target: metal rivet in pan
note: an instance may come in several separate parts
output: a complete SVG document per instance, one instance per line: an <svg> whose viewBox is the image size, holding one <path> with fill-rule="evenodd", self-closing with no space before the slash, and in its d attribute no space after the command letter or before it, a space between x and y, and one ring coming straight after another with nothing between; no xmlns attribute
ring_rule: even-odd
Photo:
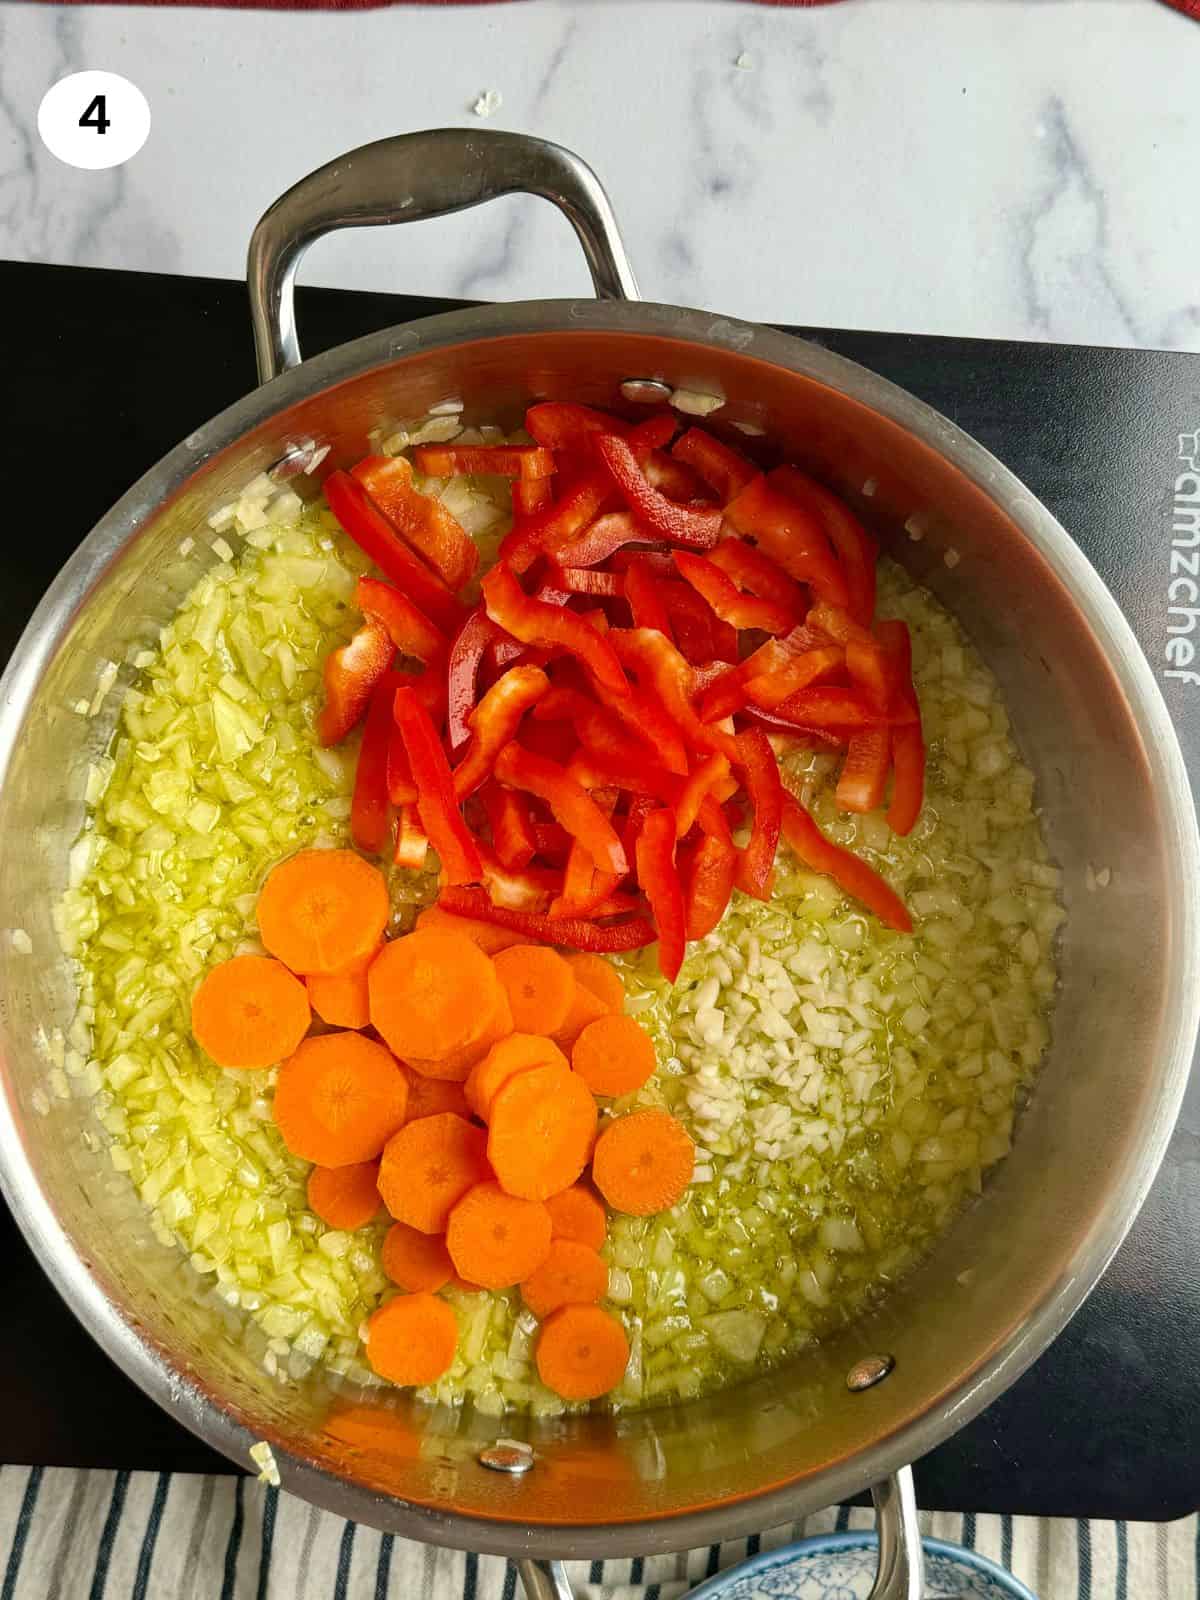
<svg viewBox="0 0 1200 1600"><path fill-rule="evenodd" d="M852 1392L860 1392L870 1389L888 1376L895 1367L895 1358L890 1355L872 1355L859 1360L848 1372L846 1380L847 1388Z"/></svg>
<svg viewBox="0 0 1200 1600"><path fill-rule="evenodd" d="M498 1442L481 1450L478 1456L480 1464L491 1470L517 1476L522 1475L534 1465L533 1452L529 1447L507 1442Z"/></svg>
<svg viewBox="0 0 1200 1600"><path fill-rule="evenodd" d="M620 392L627 401L637 404L657 404L669 401L672 391L670 386L658 380L632 378L623 381L620 386Z"/></svg>

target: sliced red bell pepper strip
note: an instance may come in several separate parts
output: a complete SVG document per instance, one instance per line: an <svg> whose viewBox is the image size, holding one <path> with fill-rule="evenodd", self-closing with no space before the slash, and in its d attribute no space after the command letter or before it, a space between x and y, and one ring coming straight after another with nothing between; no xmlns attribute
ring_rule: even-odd
<svg viewBox="0 0 1200 1600"><path fill-rule="evenodd" d="M587 849L597 867L622 876L628 871L628 864L619 838L605 815L588 793L558 764L511 742L500 754L495 765L496 776L502 782L532 794L546 803L557 821Z"/></svg>
<svg viewBox="0 0 1200 1600"><path fill-rule="evenodd" d="M774 671L756 672L745 677L746 701L769 710L781 704L796 692L811 685L829 681L845 668L846 653L841 646L831 644L790 657Z"/></svg>
<svg viewBox="0 0 1200 1600"><path fill-rule="evenodd" d="M380 854L387 842L390 829L390 815L387 776L388 750L393 728L392 703L394 688L386 675L377 686L371 697L356 765L350 817L350 832L354 844L366 854Z"/></svg>
<svg viewBox="0 0 1200 1600"><path fill-rule="evenodd" d="M517 572L524 572L540 554L554 554L581 534L615 498L611 478L598 467L589 467L564 489L559 497L534 514L519 517L500 545L499 558Z"/></svg>
<svg viewBox="0 0 1200 1600"><path fill-rule="evenodd" d="M742 455L725 445L711 434L698 427L691 427L673 445L672 454L695 470L716 495L721 505L726 505L747 487L759 473L759 469Z"/></svg>
<svg viewBox="0 0 1200 1600"><path fill-rule="evenodd" d="M607 430L617 433L619 437L626 438L637 453L643 450L660 450L670 445L681 427L675 415L665 411L655 413L628 427Z"/></svg>
<svg viewBox="0 0 1200 1600"><path fill-rule="evenodd" d="M671 635L689 665L706 665L715 660L737 661L737 631L716 615L703 597L692 587L676 578L659 581L659 591L671 624Z"/></svg>
<svg viewBox="0 0 1200 1600"><path fill-rule="evenodd" d="M728 759L719 753L713 753L697 766L681 787L675 809L678 838L687 833L697 819L704 800L722 780L729 776L730 769Z"/></svg>
<svg viewBox="0 0 1200 1600"><path fill-rule="evenodd" d="M389 741L386 765L386 778L389 800L392 805L398 807L408 804L416 805L417 792L403 738L398 727L393 726Z"/></svg>
<svg viewBox="0 0 1200 1600"><path fill-rule="evenodd" d="M551 918L492 905L485 890L460 888L442 889L437 904L448 913L491 922L520 934L528 940L599 953L613 953L647 946L655 941L656 935L652 922L643 917L633 916L608 924L573 918Z"/></svg>
<svg viewBox="0 0 1200 1600"><path fill-rule="evenodd" d="M753 822L750 840L739 853L734 880L742 891L762 900L769 899L773 880L773 868L780 831L784 792L775 754L765 734L759 729L748 729L736 737L737 755L735 762L753 809Z"/></svg>
<svg viewBox="0 0 1200 1600"><path fill-rule="evenodd" d="M439 575L408 547L389 519L372 500L360 482L348 473L335 471L324 480L323 488L329 505L342 528L386 576L407 594L432 621L448 635L456 631L462 620L463 612L460 603Z"/></svg>
<svg viewBox="0 0 1200 1600"><path fill-rule="evenodd" d="M376 620L368 619L346 645L334 649L326 658L323 669L324 702L315 722L316 733L322 745L331 746L340 743L366 713L374 690L388 672L396 651L386 629Z"/></svg>
<svg viewBox="0 0 1200 1600"><path fill-rule="evenodd" d="M580 749L579 740L573 727L566 721L541 721L531 720L526 723L521 736L524 747L535 754L561 766L566 766Z"/></svg>
<svg viewBox="0 0 1200 1600"><path fill-rule="evenodd" d="M535 828L527 799L520 793L490 779L480 791L480 797L491 829L493 850L502 865L509 870L520 870L527 866L537 852Z"/></svg>
<svg viewBox="0 0 1200 1600"><path fill-rule="evenodd" d="M778 563L796 581L810 585L815 595L839 606L847 605L849 592L846 580L821 523L813 513L760 477L755 480L725 508L725 518L741 534L755 539L760 549Z"/></svg>
<svg viewBox="0 0 1200 1600"><path fill-rule="evenodd" d="M576 689L555 685L533 711L533 721L566 721L588 753L631 766L655 761L656 754L650 744L634 733L617 716Z"/></svg>
<svg viewBox="0 0 1200 1600"><path fill-rule="evenodd" d="M675 575L675 570L669 549L664 541L643 544L640 548L632 550L620 549L612 555L609 564L613 570L625 573L634 562L644 566L648 573L658 579L672 579ZM624 513L615 515L630 515Z"/></svg>
<svg viewBox="0 0 1200 1600"><path fill-rule="evenodd" d="M553 866L562 866L576 843L566 829L556 822L533 821L533 833L536 844L536 853Z"/></svg>
<svg viewBox="0 0 1200 1600"><path fill-rule="evenodd" d="M697 814L697 824L702 833L711 835L728 843L732 843L731 829L718 791L704 796ZM726 793L726 798L731 800L739 787L737 778L731 778L721 786Z"/></svg>
<svg viewBox="0 0 1200 1600"><path fill-rule="evenodd" d="M639 835L645 820L656 808L656 800L648 794L640 792L633 794L630 799L622 832L622 841L629 860L636 861L636 848Z"/></svg>
<svg viewBox="0 0 1200 1600"><path fill-rule="evenodd" d="M911 721L913 714L905 708L899 708L893 719L871 706L859 690L835 685L806 687L790 695L774 709L780 717L806 726L843 734L881 725L893 720L898 722Z"/></svg>
<svg viewBox="0 0 1200 1600"><path fill-rule="evenodd" d="M758 548L739 537L722 539L708 557L739 587L788 609L798 618L804 617L809 607L807 589L788 575L780 565Z"/></svg>
<svg viewBox="0 0 1200 1600"><path fill-rule="evenodd" d="M562 869L530 865L517 869L506 868L486 844L479 843L477 847L480 855L484 887L493 904L520 910L545 911L551 900L561 889Z"/></svg>
<svg viewBox="0 0 1200 1600"><path fill-rule="evenodd" d="M644 541L646 536L629 512L610 512L599 517L579 535L557 552L558 558L564 566L589 567L598 565L628 544Z"/></svg>
<svg viewBox="0 0 1200 1600"><path fill-rule="evenodd" d="M364 616L376 618L386 628L395 648L403 654L429 664L445 654L448 642L444 634L400 590L389 584L369 577L359 577L356 587L355 600Z"/></svg>
<svg viewBox="0 0 1200 1600"><path fill-rule="evenodd" d="M651 691L661 709L691 745L699 749L719 751L735 762L737 749L733 738L718 728L701 722L691 702L693 683L691 668L672 642L659 632L648 629L612 630L610 637L620 660L633 668L641 687Z"/></svg>
<svg viewBox="0 0 1200 1600"><path fill-rule="evenodd" d="M484 578L482 588L488 616L515 638L525 643L550 648L560 646L579 659L597 682L618 696L628 693L628 683L610 644L573 612L526 595L511 569L500 562Z"/></svg>
<svg viewBox="0 0 1200 1600"><path fill-rule="evenodd" d="M624 593L624 580L621 574L584 567L565 567L553 560L548 563L547 580L552 586L571 594L578 594L608 598L621 598Z"/></svg>
<svg viewBox="0 0 1200 1600"><path fill-rule="evenodd" d="M876 634L889 666L895 675L898 697L915 714L915 720L892 729L891 755L893 772L893 786L886 819L893 832L904 835L910 832L923 806L926 752L920 718L919 702L912 679L911 660L911 639L907 626L901 621L881 621L876 626Z"/></svg>
<svg viewBox="0 0 1200 1600"><path fill-rule="evenodd" d="M716 928L725 912L732 894L737 860L737 850L729 839L706 833L692 844L682 847L680 853L680 873L685 903L685 932L688 940L703 939Z"/></svg>
<svg viewBox="0 0 1200 1600"><path fill-rule="evenodd" d="M847 606L854 619L863 625L869 625L873 617L875 606L878 547L859 521L839 497L792 466L780 466L768 474L768 482L807 508L820 522L844 570L848 593Z"/></svg>
<svg viewBox="0 0 1200 1600"><path fill-rule="evenodd" d="M370 456L355 465L351 474L384 518L389 529L427 565L448 589L456 592L475 574L479 558L478 548L446 506L436 498L414 488L410 464L402 457ZM451 625L449 607L442 617L412 585L411 568L407 582L403 575L391 573L381 560L373 556L380 568L410 594L413 600L445 629ZM340 521L342 514L334 507ZM357 538L352 528L346 530Z"/></svg>
<svg viewBox="0 0 1200 1600"><path fill-rule="evenodd" d="M450 769L436 729L415 691L407 685L396 691L392 712L404 742L417 792L417 806L422 826L439 857L444 882L451 884L475 883L481 878L482 866L476 844L458 810Z"/></svg>
<svg viewBox="0 0 1200 1600"><path fill-rule="evenodd" d="M675 551L673 559L680 574L703 598L719 618L738 629L755 629L778 635L786 633L801 621L801 613L772 601L740 591L722 569L710 560L689 552Z"/></svg>
<svg viewBox="0 0 1200 1600"><path fill-rule="evenodd" d="M413 460L420 471L430 476L439 478L462 474L492 474L516 479L533 480L549 477L556 471L554 456L550 450L534 445L488 445L462 446L438 444L423 444L413 447Z"/></svg>
<svg viewBox="0 0 1200 1600"><path fill-rule="evenodd" d="M551 480L547 478L516 479L512 489L512 501L514 517L527 517L541 510L551 502L553 495Z"/></svg>
<svg viewBox="0 0 1200 1600"><path fill-rule="evenodd" d="M880 727L851 734L835 793L835 800L841 810L853 813L867 813L875 810L882 804L890 762L890 731L886 728Z"/></svg>
<svg viewBox="0 0 1200 1600"><path fill-rule="evenodd" d="M649 902L658 935L658 958L660 971L672 984L677 976L684 957L686 940L684 895L675 860L677 828L675 813L670 808L658 808L645 817L637 834L635 853L638 881Z"/></svg>
<svg viewBox="0 0 1200 1600"><path fill-rule="evenodd" d="M576 839L571 842L566 861L562 893L550 904L549 914L552 918L597 915L602 907L610 904L621 880L617 875L597 869L590 855ZM596 792L593 797L604 814L611 818L617 797L616 790Z"/></svg>
<svg viewBox="0 0 1200 1600"><path fill-rule="evenodd" d="M685 464L660 449L652 447L639 437L636 430L629 437L627 442L649 486L674 502L684 503L700 509L711 509L714 503L709 487L702 477Z"/></svg>
<svg viewBox="0 0 1200 1600"><path fill-rule="evenodd" d="M625 597L630 608L634 627L656 629L670 637L671 631L670 619L657 580L645 558L633 558L625 574Z"/></svg>
<svg viewBox="0 0 1200 1600"><path fill-rule="evenodd" d="M623 763L613 758L582 751L569 762L569 774L589 792L616 789L634 795L648 795L666 805L675 805L684 780L655 763L640 761L634 765Z"/></svg>
<svg viewBox="0 0 1200 1600"><path fill-rule="evenodd" d="M544 671L534 666L514 666L504 673L487 691L469 717L471 738L463 759L454 769L452 775L455 797L460 803L482 785L491 773L498 753L515 737L524 715L550 690L550 682Z"/></svg>
<svg viewBox="0 0 1200 1600"><path fill-rule="evenodd" d="M845 748L846 736L794 722L774 712L747 703L739 715L739 721L758 727L770 735L793 742L799 747L830 753L838 753Z"/></svg>
<svg viewBox="0 0 1200 1600"><path fill-rule="evenodd" d="M572 401L548 401L538 403L528 408L525 415L525 429L539 444L552 450L579 451L585 449L593 436L608 433L628 437L632 429L629 424L608 413Z"/></svg>
<svg viewBox="0 0 1200 1600"><path fill-rule="evenodd" d="M487 615L485 608L481 602L470 614L458 632L450 649L447 673L447 732L452 753L460 752L470 737L469 718L478 700L478 682L481 663L488 646L501 637L501 632ZM518 654L521 646L513 640Z"/></svg>
<svg viewBox="0 0 1200 1600"><path fill-rule="evenodd" d="M886 882L861 858L835 844L824 836L811 816L793 796L789 794L785 796L783 812L783 834L794 853L811 870L830 876L851 896L866 906L888 927L907 933L912 932L912 921L903 903Z"/></svg>
<svg viewBox="0 0 1200 1600"><path fill-rule="evenodd" d="M395 672L380 686L394 694L395 688L406 685L412 688L425 707L435 727L440 730L445 720L445 678L442 672L428 668L420 674ZM389 739L386 766L388 795L391 805L398 807L416 802L417 793L403 739L398 728L393 726Z"/></svg>
<svg viewBox="0 0 1200 1600"><path fill-rule="evenodd" d="M698 508L679 504L651 486L641 468L633 450L627 442L612 435L601 435L596 439L595 448L612 481L625 498L636 519L654 534L689 549L706 550L714 546L720 537L721 511L717 508Z"/></svg>
<svg viewBox="0 0 1200 1600"><path fill-rule="evenodd" d="M401 805L398 811L394 865L412 870L421 870L425 865L429 844L429 839L421 824L415 803Z"/></svg>
<svg viewBox="0 0 1200 1600"><path fill-rule="evenodd" d="M606 707L617 715L632 731L652 746L660 763L670 772L683 775L689 770L688 754L683 732L651 690L628 685L625 695L614 695L597 681L594 685L597 696Z"/></svg>

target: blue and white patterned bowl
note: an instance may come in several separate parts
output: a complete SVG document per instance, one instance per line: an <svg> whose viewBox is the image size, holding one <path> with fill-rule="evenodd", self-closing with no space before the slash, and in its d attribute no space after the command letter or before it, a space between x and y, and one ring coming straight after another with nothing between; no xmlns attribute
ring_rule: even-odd
<svg viewBox="0 0 1200 1600"><path fill-rule="evenodd" d="M687 1600L866 1600L876 1576L879 1543L873 1533L852 1531L816 1537L765 1552L708 1580L688 1595ZM1035 1596L1009 1573L975 1551L928 1538L924 1542L926 1568L924 1600L1036 1600Z"/></svg>

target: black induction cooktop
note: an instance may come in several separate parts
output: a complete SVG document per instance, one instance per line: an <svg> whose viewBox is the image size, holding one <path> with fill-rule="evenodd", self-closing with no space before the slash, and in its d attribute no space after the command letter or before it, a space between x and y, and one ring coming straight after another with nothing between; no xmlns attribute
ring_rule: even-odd
<svg viewBox="0 0 1200 1600"><path fill-rule="evenodd" d="M1194 790L1200 783L1200 659L1175 640L1200 602L1186 559L1172 563L1172 527L1200 497L1200 356L829 330L794 329L910 388L993 450L1047 503L1088 554L1128 615L1159 680L1184 742ZM6 658L36 601L80 537L144 469L197 426L250 389L255 382L245 289L237 283L0 262L4 344L5 533L0 552L0 660ZM1200 1507L1200 1360L1200 1075L1197 1071L1165 1164L1142 1215L1102 1283L1060 1339L1003 1398L916 1467L919 1499L926 1508L1163 1520ZM0 1273L6 1310L0 1324L0 1456L13 1463L206 1471L235 1470L143 1397L90 1341L49 1286L0 1203ZM456 302L302 289L298 315L309 354L374 329L453 308Z"/></svg>

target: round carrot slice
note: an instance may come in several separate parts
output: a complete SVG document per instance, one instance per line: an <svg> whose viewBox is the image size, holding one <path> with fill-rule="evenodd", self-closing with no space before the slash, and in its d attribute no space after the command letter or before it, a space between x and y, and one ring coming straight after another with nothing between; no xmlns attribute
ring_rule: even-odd
<svg viewBox="0 0 1200 1600"><path fill-rule="evenodd" d="M472 1042L439 1059L429 1060L410 1054L405 1060L415 1073L427 1078L434 1078L460 1083L465 1081L475 1066L483 1059L494 1044L512 1033L512 1019L507 996L502 987L497 986L494 1008L482 1030Z"/></svg>
<svg viewBox="0 0 1200 1600"><path fill-rule="evenodd" d="M466 1098L473 1112L486 1122L491 1104L500 1087L516 1074L536 1066L554 1065L564 1069L570 1068L567 1059L553 1041L540 1035L521 1032L512 1034L491 1047L482 1061L473 1068L465 1086Z"/></svg>
<svg viewBox="0 0 1200 1600"><path fill-rule="evenodd" d="M368 1360L376 1373L397 1385L424 1385L434 1382L446 1372L454 1360L458 1335L457 1320L448 1302L428 1293L397 1296L374 1312L368 1320L366 1330L366 1351Z"/></svg>
<svg viewBox="0 0 1200 1600"><path fill-rule="evenodd" d="M491 1289L506 1289L529 1277L541 1265L551 1248L551 1225L547 1209L538 1202L509 1195L493 1180L474 1186L451 1211L445 1241L455 1269L466 1281Z"/></svg>
<svg viewBox="0 0 1200 1600"><path fill-rule="evenodd" d="M572 1049L571 1057L572 1067L596 1095L619 1096L630 1093L641 1087L653 1074L657 1064L653 1041L635 1018L621 1014L609 1014L590 1023L581 1032Z"/></svg>
<svg viewBox="0 0 1200 1600"><path fill-rule="evenodd" d="M618 1013L624 1010L625 994L622 978L616 967L602 955L583 951L566 953L563 958L576 978L577 983L585 987L611 1012Z"/></svg>
<svg viewBox="0 0 1200 1600"><path fill-rule="evenodd" d="M385 1237L381 1251L381 1264L384 1272L393 1283L410 1292L436 1292L452 1280L454 1269L443 1237L425 1233L401 1222L395 1222Z"/></svg>
<svg viewBox="0 0 1200 1600"><path fill-rule="evenodd" d="M439 1113L408 1124L389 1140L383 1152L379 1181L380 1193L391 1216L427 1234L444 1232L451 1209L471 1187L491 1177L486 1157L486 1131L451 1113Z"/></svg>
<svg viewBox="0 0 1200 1600"><path fill-rule="evenodd" d="M494 1013L499 985L491 959L462 934L434 929L415 932L386 944L369 968L368 977L371 1022L391 1048L402 1059L440 1060L476 1041Z"/></svg>
<svg viewBox="0 0 1200 1600"><path fill-rule="evenodd" d="M464 1085L456 1081L431 1078L405 1067L404 1071L409 1088L408 1107L406 1121L410 1122L439 1113L451 1112L468 1121L472 1114L464 1093Z"/></svg>
<svg viewBox="0 0 1200 1600"><path fill-rule="evenodd" d="M306 1039L278 1071L273 1112L285 1144L293 1154L323 1166L338 1167L374 1159L404 1121L407 1105L407 1084L394 1059L382 1045L355 1032L337 1032Z"/></svg>
<svg viewBox="0 0 1200 1600"><path fill-rule="evenodd" d="M607 1218L604 1205L589 1188L581 1184L576 1184L546 1199L545 1203L551 1215L553 1237L575 1241L598 1251L605 1241Z"/></svg>
<svg viewBox="0 0 1200 1600"><path fill-rule="evenodd" d="M304 981L312 1008L322 1020L332 1026L358 1030L367 1027L370 1022L367 983L367 969L370 962L360 962L343 972L329 975L310 974Z"/></svg>
<svg viewBox="0 0 1200 1600"><path fill-rule="evenodd" d="M372 1160L340 1167L315 1166L309 1174L307 1192L309 1208L331 1228L344 1231L354 1231L371 1222L381 1209L382 1202L377 1185L379 1162Z"/></svg>
<svg viewBox="0 0 1200 1600"><path fill-rule="evenodd" d="M575 979L566 962L556 951L540 945L514 945L496 954L493 959L497 976L507 992L515 1031L529 1033L553 1034L565 1022L575 998Z"/></svg>
<svg viewBox="0 0 1200 1600"><path fill-rule="evenodd" d="M305 850L282 862L270 872L260 892L257 909L259 930L266 949L297 974L334 974L369 958L383 936L390 910L386 885L379 871L351 850Z"/></svg>
<svg viewBox="0 0 1200 1600"><path fill-rule="evenodd" d="M563 1024L555 1030L554 1037L565 1048L570 1048L586 1026L608 1013L608 1008L591 990L577 981L571 1008Z"/></svg>
<svg viewBox="0 0 1200 1600"><path fill-rule="evenodd" d="M312 1019L305 988L278 960L243 954L210 969L193 996L191 1011L192 1032L203 1050L221 1067L250 1069L270 1067L293 1053L304 1037Z"/></svg>
<svg viewBox="0 0 1200 1600"><path fill-rule="evenodd" d="M463 934L489 955L522 942L521 935L494 924L467 917L461 917L447 912L436 904L425 908L417 917L415 926L419 930L453 931Z"/></svg>
<svg viewBox="0 0 1200 1600"><path fill-rule="evenodd" d="M489 1109L488 1158L502 1187L510 1194L540 1201L569 1186L579 1177L588 1160L597 1121L596 1105L589 1089L577 1075L558 1066L544 1066L517 1073L496 1092Z"/></svg>
<svg viewBox="0 0 1200 1600"><path fill-rule="evenodd" d="M682 1123L665 1111L654 1108L633 1112L610 1123L597 1140L593 1156L591 1176L612 1209L632 1215L648 1215L665 1210L677 1203L691 1182L694 1166L694 1143Z"/></svg>
<svg viewBox="0 0 1200 1600"><path fill-rule="evenodd" d="M605 1262L594 1249L573 1240L552 1240L548 1254L540 1266L520 1284L522 1299L534 1315L543 1321L562 1306L592 1304L603 1298L607 1290L608 1270Z"/></svg>
<svg viewBox="0 0 1200 1600"><path fill-rule="evenodd" d="M629 1358L628 1340L620 1322L598 1306L567 1305L553 1314L542 1327L536 1350L536 1363L541 1381L561 1397L570 1400L591 1400L606 1394L622 1381Z"/></svg>

